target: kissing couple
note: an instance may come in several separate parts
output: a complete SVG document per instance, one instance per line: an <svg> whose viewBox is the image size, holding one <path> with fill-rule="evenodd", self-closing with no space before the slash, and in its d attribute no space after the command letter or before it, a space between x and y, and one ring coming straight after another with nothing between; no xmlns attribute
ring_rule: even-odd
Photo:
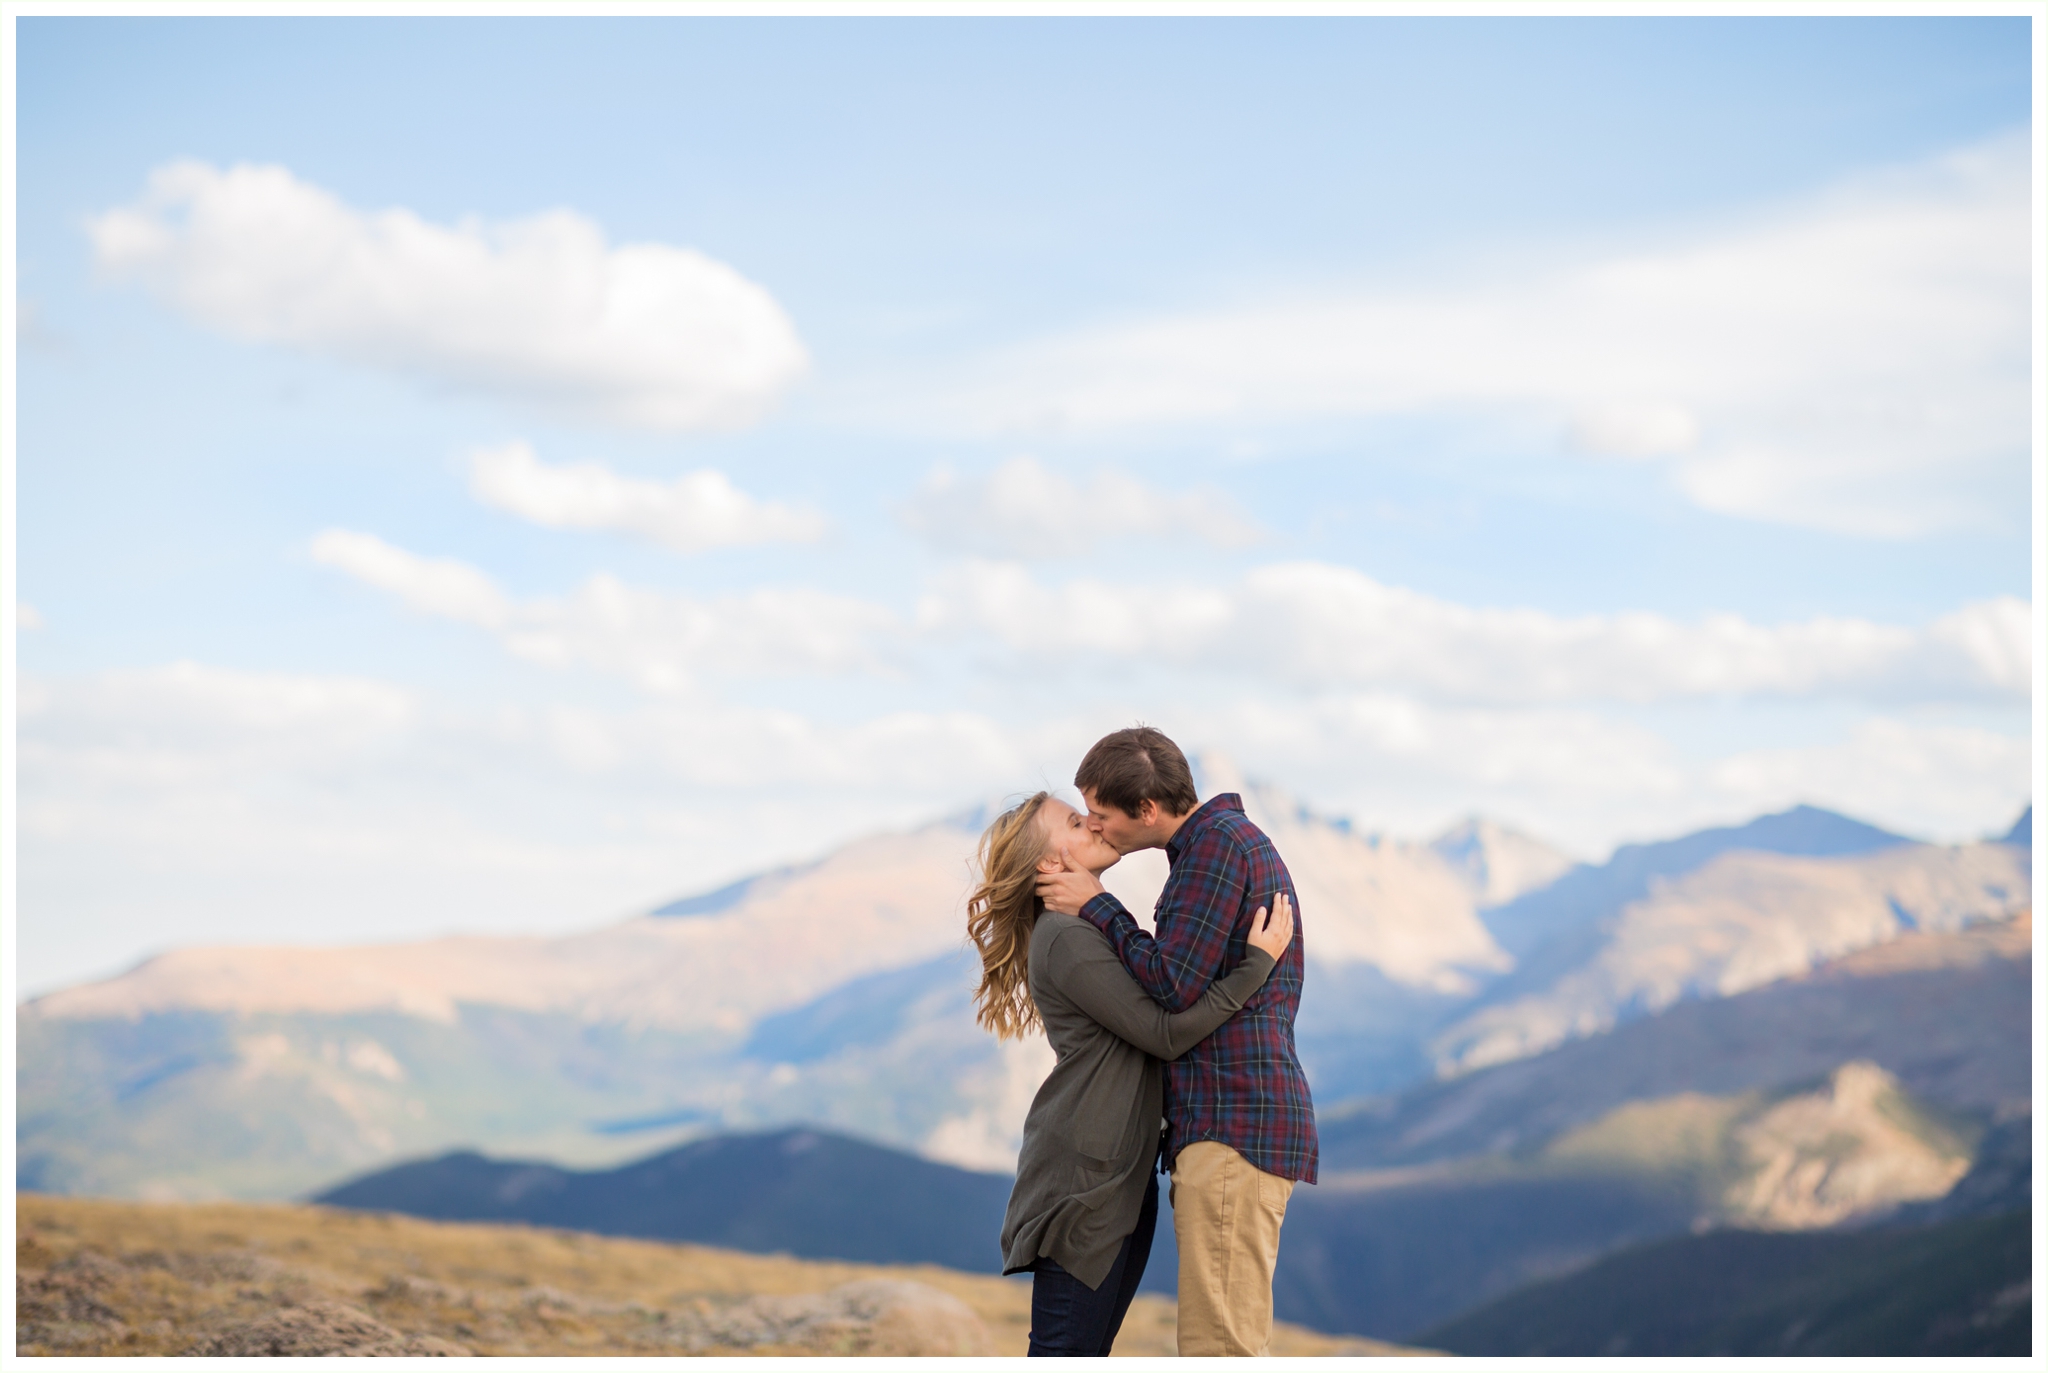
<svg viewBox="0 0 2048 1373"><path fill-rule="evenodd" d="M1017 1176L1001 1233L1005 1273L1032 1272L1031 1356L1107 1356L1149 1259L1159 1203L1154 1169L1168 1172L1179 1265L1178 1354L1188 1356L1268 1353L1279 1233L1293 1185L1316 1182L1318 1145L1311 1098L1293 1041L1304 968L1293 884L1277 850L1231 793L1199 803L1184 753L1159 730L1141 726L1107 735L1088 751L1075 775L1085 814L1041 791L1001 814L981 837L967 926L982 961L976 1019L1001 1039L1042 1027L1058 1058L1026 1115ZM1126 853L1163 846L1171 868L1148 935L1098 879Z"/></svg>

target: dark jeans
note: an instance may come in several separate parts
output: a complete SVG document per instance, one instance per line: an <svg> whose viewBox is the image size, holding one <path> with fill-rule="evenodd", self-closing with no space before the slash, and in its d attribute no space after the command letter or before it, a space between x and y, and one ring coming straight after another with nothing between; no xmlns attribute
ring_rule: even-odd
<svg viewBox="0 0 2048 1373"><path fill-rule="evenodd" d="M1113 1264L1100 1286L1092 1290L1049 1257L1040 1257L1034 1267L1029 1356L1108 1356L1147 1265L1157 1220L1158 1196L1156 1176L1148 1174L1147 1186L1135 1230L1123 1240Z"/></svg>

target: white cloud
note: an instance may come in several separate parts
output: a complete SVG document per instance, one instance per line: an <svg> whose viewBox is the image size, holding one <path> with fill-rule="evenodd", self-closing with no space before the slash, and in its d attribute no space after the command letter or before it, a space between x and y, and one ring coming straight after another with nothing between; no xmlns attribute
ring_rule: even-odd
<svg viewBox="0 0 2048 1373"><path fill-rule="evenodd" d="M905 525L938 548L988 557L1041 558L1080 556L1103 544L1143 537L1193 538L1219 547L1240 547L1257 540L1258 530L1233 510L1221 494L1203 490L1171 495L1118 472L1100 472L1079 486L1027 455L1012 458L978 480L962 480L945 468L934 472L901 514Z"/></svg>
<svg viewBox="0 0 2048 1373"><path fill-rule="evenodd" d="M44 624L43 618L33 606L25 602L17 601L15 607L17 629L28 630L41 629Z"/></svg>
<svg viewBox="0 0 2048 1373"><path fill-rule="evenodd" d="M145 945L168 943L179 926L155 923L191 906L171 873L206 881L240 870L269 870L280 880L291 871L293 855L316 866L363 860L402 836L371 837L405 811L417 822L419 806L384 797L385 815L364 811L362 778L411 761L421 719L410 694L373 679L239 672L186 661L149 669L115 671L56 683L24 677L19 714L23 906L39 916L23 925L23 938L45 944L88 935L49 924L57 912L78 916L74 902L86 888L112 884L130 889ZM274 905L272 917L290 924L292 904ZM71 856L55 865L45 860L58 850Z"/></svg>
<svg viewBox="0 0 2048 1373"><path fill-rule="evenodd" d="M1581 264L1457 284L1368 291L1324 290L1304 298L1107 326L1014 349L937 384L927 376L901 411L966 431L1106 430L1120 427L1402 414L1499 414L1552 431L1588 452L1667 461L1682 491L1710 510L1872 536L1905 537L1997 517L2024 483L2028 442L2031 153L2023 133L1850 185L1760 218L1663 247Z"/></svg>
<svg viewBox="0 0 2048 1373"><path fill-rule="evenodd" d="M594 462L552 468L540 462L528 444L514 443L473 452L470 459L471 493L488 504L548 527L616 531L649 539L682 553L778 541L810 541L826 528L822 515L756 500L735 488L723 474L706 468L666 484L625 478Z"/></svg>
<svg viewBox="0 0 2048 1373"><path fill-rule="evenodd" d="M1645 727L1588 709L1500 708L1432 704L1395 692L1323 692L1305 700L1246 696L1219 708L1192 710L1189 724L1233 759L1257 759L1256 771L1299 790L1377 799L1366 808L1377 824L1418 835L1480 808L1487 814L1543 816L1532 831L1553 836L1565 825L1576 839L1587 829L1580 818L1591 813L1611 822L1615 809L1683 792L1687 770L1665 741ZM1441 808L1443 819L1415 820Z"/></svg>
<svg viewBox="0 0 2048 1373"><path fill-rule="evenodd" d="M534 721L561 763L593 775L617 776L635 771L741 793L787 790L821 795L904 794L926 797L931 806L952 807L982 793L1014 786L1027 767L1017 732L972 711L897 711L849 723L832 724L795 712L699 699L683 704L657 703L627 714L560 708Z"/></svg>
<svg viewBox="0 0 2048 1373"><path fill-rule="evenodd" d="M543 787L570 778L595 779L632 795L685 785L738 797L911 794L930 807L947 807L1004 785L1027 766L1017 734L972 711L896 711L839 724L794 711L726 702L700 692L681 702L659 700L621 711L559 706L472 711L436 709L412 693L376 679L245 672L185 661L65 680L24 679L20 711L23 736L44 763L61 756L69 779L138 790L248 786L264 775L325 791L337 810L351 809L336 781L366 768L398 775L468 772L474 781L507 764ZM47 803L35 812L39 834L65 829ZM802 852L810 846L799 834L772 852Z"/></svg>
<svg viewBox="0 0 2048 1373"><path fill-rule="evenodd" d="M1081 580L1045 587L1017 564L970 561L941 578L920 605L919 624L930 633L967 632L992 636L1021 655L1089 655L1254 676L1305 687L1383 687L1448 701L1519 703L1590 701L1648 702L1687 697L1840 696L1876 699L2010 699L2029 690L2031 655L2028 606L2009 597L1968 606L1922 630L1839 617L1764 627L1725 613L1686 624L1645 612L1563 618L1535 610L1473 608L1380 583L1351 568L1308 562L1265 565L1232 586L1128 586Z"/></svg>
<svg viewBox="0 0 2048 1373"><path fill-rule="evenodd" d="M1930 628L1928 638L1972 664L1980 680L2003 692L2026 696L2032 685L2032 646L2034 626L2030 604L2012 597L2001 597L1972 604L1937 620Z"/></svg>
<svg viewBox="0 0 2048 1373"><path fill-rule="evenodd" d="M502 591L482 572L456 559L422 557L391 546L372 535L333 528L317 536L309 549L315 561L337 568L374 587L395 594L411 608L422 613L466 622L490 629L504 628L512 618L512 604Z"/></svg>
<svg viewBox="0 0 2048 1373"><path fill-rule="evenodd" d="M417 708L407 692L367 678L244 673L183 661L159 668L110 672L70 686L62 696L31 681L20 702L20 718L40 739L94 748L103 763L151 770L149 741L168 729L192 747L193 765L229 769L254 761L307 763L397 735L414 723Z"/></svg>
<svg viewBox="0 0 2048 1373"><path fill-rule="evenodd" d="M457 560L421 557L359 531L328 530L312 541L312 557L398 598L416 611L489 629L515 656L552 667L579 664L627 678L645 690L672 694L708 677L766 674L829 674L887 670L878 646L902 629L895 615L871 603L808 588L759 588L736 596L704 599L628 586L609 574L592 575L572 595L514 602L483 572Z"/></svg>
<svg viewBox="0 0 2048 1373"><path fill-rule="evenodd" d="M197 321L238 339L287 345L632 425L667 430L725 427L749 421L805 369L806 354L788 317L766 290L698 252L656 243L609 245L597 224L567 209L500 223L431 224L406 209L360 211L280 167L178 161L156 169L138 201L91 218L86 225L101 267L113 275L136 278Z"/></svg>
<svg viewBox="0 0 2048 1373"><path fill-rule="evenodd" d="M1676 405L1638 402L1589 405L1581 408L1572 419L1568 432L1571 445L1587 455L1643 459L1687 452L1697 445L1701 434L1698 418L1691 411Z"/></svg>
<svg viewBox="0 0 2048 1373"><path fill-rule="evenodd" d="M529 660L549 665L577 662L628 677L648 691L673 691L704 677L766 674L825 675L886 670L877 642L900 628L896 617L885 609L856 599L807 588L761 588L728 598L702 599L632 587L598 573L567 598L548 598L522 604L504 641L512 652Z"/></svg>

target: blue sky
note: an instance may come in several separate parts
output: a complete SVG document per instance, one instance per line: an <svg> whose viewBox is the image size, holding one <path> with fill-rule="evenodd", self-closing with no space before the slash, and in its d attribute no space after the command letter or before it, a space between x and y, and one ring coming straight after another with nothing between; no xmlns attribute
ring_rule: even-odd
<svg viewBox="0 0 2048 1373"><path fill-rule="evenodd" d="M1366 827L1419 838L1471 811L1496 816L1580 854L1808 800L1943 840L2001 830L2028 800L2030 51L2027 19L1360 19L20 20L17 30L20 987L31 993L175 944L578 928L881 828L1066 777L1092 737L1140 717Z"/></svg>

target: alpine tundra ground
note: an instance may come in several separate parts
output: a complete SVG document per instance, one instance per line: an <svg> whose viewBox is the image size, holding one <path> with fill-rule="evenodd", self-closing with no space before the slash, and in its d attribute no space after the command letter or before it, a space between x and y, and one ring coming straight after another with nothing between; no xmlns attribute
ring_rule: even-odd
<svg viewBox="0 0 2048 1373"><path fill-rule="evenodd" d="M307 1354L649 1355L700 1354L1024 1354L1030 1290L1027 1282L922 1265L897 1267L803 1260L519 1226L440 1223L299 1205L137 1203L17 1194L17 1353L22 1355ZM1142 1294L1132 1306L1115 1353L1154 1356L1173 1354L1174 1303ZM1273 1353L1292 1356L1421 1353L1356 1337L1332 1337L1282 1323L1274 1332Z"/></svg>

